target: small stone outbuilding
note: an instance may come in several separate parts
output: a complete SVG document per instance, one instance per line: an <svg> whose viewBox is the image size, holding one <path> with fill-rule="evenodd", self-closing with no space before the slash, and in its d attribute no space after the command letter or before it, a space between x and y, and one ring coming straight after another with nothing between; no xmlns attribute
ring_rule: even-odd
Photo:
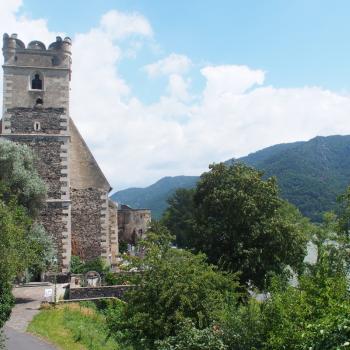
<svg viewBox="0 0 350 350"><path fill-rule="evenodd" d="M134 209L129 206L121 204L118 209L118 228L119 238L120 242L126 243L133 246L136 244L138 240L145 237L146 232L149 227L151 220L151 211L148 209Z"/></svg>

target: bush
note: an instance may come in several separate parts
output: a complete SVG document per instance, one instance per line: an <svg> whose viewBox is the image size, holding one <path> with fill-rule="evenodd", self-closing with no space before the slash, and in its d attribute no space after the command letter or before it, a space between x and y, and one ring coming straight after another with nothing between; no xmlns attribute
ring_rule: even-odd
<svg viewBox="0 0 350 350"><path fill-rule="evenodd" d="M229 348L223 343L222 336L222 332L219 327L214 325L203 329L196 328L193 322L189 320L185 320L180 327L180 328L176 335L171 337L166 338L165 340L156 342L157 350L225 350Z"/></svg>
<svg viewBox="0 0 350 350"><path fill-rule="evenodd" d="M132 345L137 349L156 349L155 342L169 337L176 336L180 331L182 322L190 320L198 330L210 327L212 323L219 319L224 311L225 303L228 295L236 294L237 283L232 275L219 272L215 267L206 263L204 255L194 255L187 251L170 248L170 237L168 231L157 224L153 224L153 228L148 233L148 240L143 243L147 253L144 259L135 260L132 264L142 271L138 287L126 294L126 303L123 309L118 308L115 314L111 314L107 322L113 335L122 340L128 345Z"/></svg>
<svg viewBox="0 0 350 350"><path fill-rule="evenodd" d="M71 272L75 274L84 274L90 271L95 271L101 274L102 274L109 271L109 268L103 260L102 258L97 258L90 261L85 262L81 260L82 259L78 256L74 256L74 254L71 258L70 269Z"/></svg>

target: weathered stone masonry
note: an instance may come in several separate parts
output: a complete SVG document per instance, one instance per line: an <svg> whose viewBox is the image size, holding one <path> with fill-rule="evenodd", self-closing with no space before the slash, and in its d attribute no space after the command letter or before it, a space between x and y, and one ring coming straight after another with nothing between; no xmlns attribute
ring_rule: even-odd
<svg viewBox="0 0 350 350"><path fill-rule="evenodd" d="M72 254L80 256L85 260L90 260L95 258L106 252L102 250L103 236L102 238L101 211L102 207L105 201L100 198L104 194L102 190L91 188L85 189L71 189L72 211Z"/></svg>

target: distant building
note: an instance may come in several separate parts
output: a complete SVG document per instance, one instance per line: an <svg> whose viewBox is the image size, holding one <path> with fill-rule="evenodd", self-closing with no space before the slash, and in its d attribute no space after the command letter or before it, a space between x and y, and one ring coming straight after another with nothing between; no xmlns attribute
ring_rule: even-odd
<svg viewBox="0 0 350 350"><path fill-rule="evenodd" d="M37 155L37 170L46 183L48 188L46 206L41 212L40 219L46 230L53 238L57 251L61 271L65 272L69 270L71 255L78 255L85 260L101 257L108 263L113 263L118 252L118 220L117 207L108 197L111 187L80 134L69 113L69 99L71 68L71 39L58 37L47 49L42 42L32 41L26 46L15 34L3 36L4 71L3 82L3 116L1 126L1 137L19 143L28 145ZM129 232L129 225L124 231ZM141 224L140 229L145 229Z"/></svg>
<svg viewBox="0 0 350 350"><path fill-rule="evenodd" d="M119 241L128 245L135 246L138 240L145 237L145 233L149 227L151 220L151 211L148 209L134 209L126 205L120 205L118 208L118 225Z"/></svg>

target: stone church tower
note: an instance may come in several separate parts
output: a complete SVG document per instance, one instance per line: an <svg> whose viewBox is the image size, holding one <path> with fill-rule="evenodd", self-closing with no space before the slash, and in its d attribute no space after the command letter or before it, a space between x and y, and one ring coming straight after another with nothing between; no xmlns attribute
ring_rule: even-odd
<svg viewBox="0 0 350 350"><path fill-rule="evenodd" d="M40 219L46 230L53 238L58 254L58 259L62 272L68 272L72 255L78 255L85 260L91 260L101 256L108 263L113 263L118 252L118 227L116 206L108 197L111 187L81 136L69 114L69 99L71 68L71 38L58 38L47 48L40 41L32 41L26 47L16 34L4 34L3 41L4 69L3 82L3 115L0 132L2 138L28 145L37 155L37 169L47 185L46 207L41 212Z"/></svg>

